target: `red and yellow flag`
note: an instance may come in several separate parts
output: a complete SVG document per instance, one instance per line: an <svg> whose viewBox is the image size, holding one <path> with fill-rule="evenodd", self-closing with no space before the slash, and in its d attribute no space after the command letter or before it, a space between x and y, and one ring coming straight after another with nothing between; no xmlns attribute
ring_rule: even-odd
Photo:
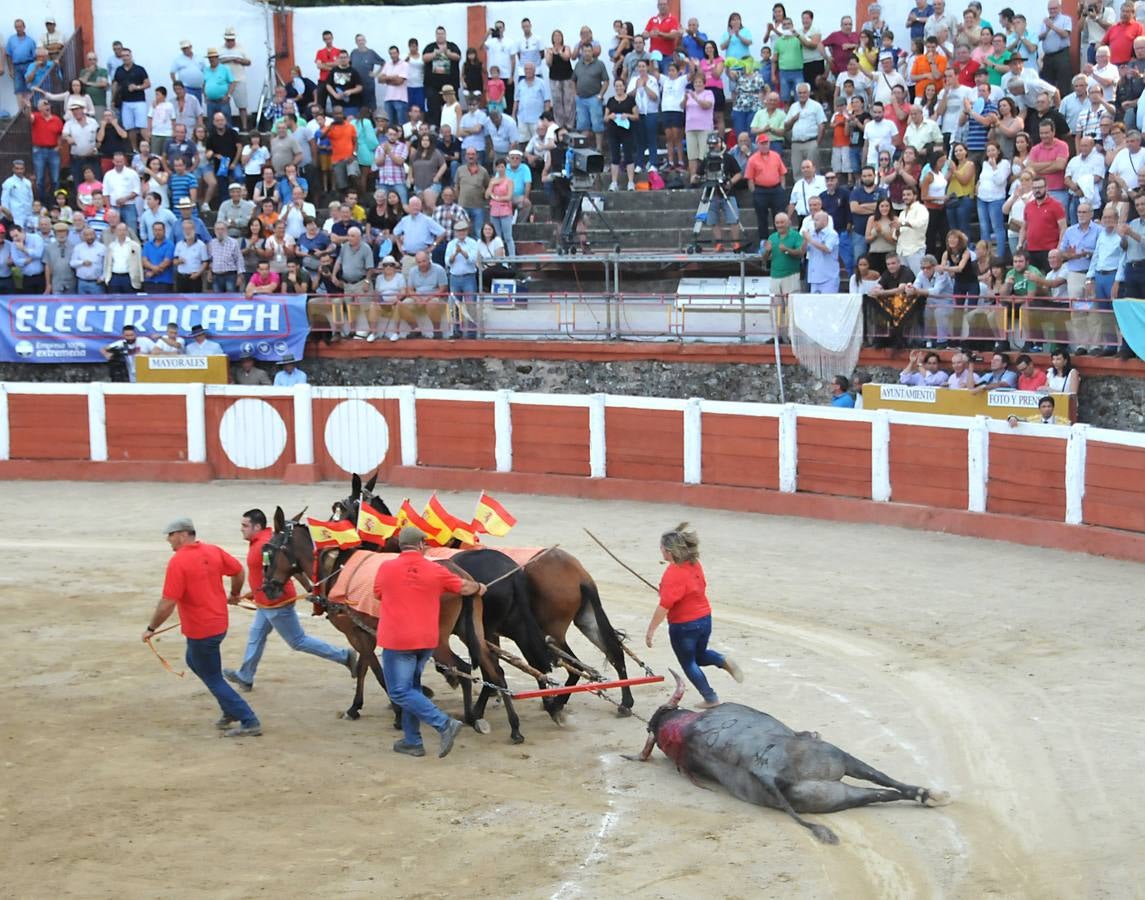
<svg viewBox="0 0 1145 900"><path fill-rule="evenodd" d="M433 493L422 513L422 518L430 527L429 536L437 543L443 546L448 543L452 535L452 529L446 518L451 518Z"/></svg>
<svg viewBox="0 0 1145 900"><path fill-rule="evenodd" d="M478 501L474 517L474 524L481 531L497 536L505 536L518 521L494 498L483 491Z"/></svg>
<svg viewBox="0 0 1145 900"><path fill-rule="evenodd" d="M411 525L417 528L427 535L429 542L434 542L436 529L415 511L407 498L403 502L396 516L399 528L407 525Z"/></svg>
<svg viewBox="0 0 1145 900"><path fill-rule="evenodd" d="M363 501L360 505L357 523L357 530L362 537L367 540L377 538L370 543L382 543L396 532L399 527L397 518L380 513Z"/></svg>
<svg viewBox="0 0 1145 900"><path fill-rule="evenodd" d="M476 536L471 523L462 520L447 511L434 493L431 497L424 514L427 520L433 522L431 515L445 525L450 531L449 537L456 538L463 543L472 544L476 543ZM449 539L448 537L440 542L444 543Z"/></svg>
<svg viewBox="0 0 1145 900"><path fill-rule="evenodd" d="M347 520L335 521L325 521L307 518L307 525L316 549L324 549L336 547L340 549L345 549L359 546L361 542L360 536L352 523Z"/></svg>

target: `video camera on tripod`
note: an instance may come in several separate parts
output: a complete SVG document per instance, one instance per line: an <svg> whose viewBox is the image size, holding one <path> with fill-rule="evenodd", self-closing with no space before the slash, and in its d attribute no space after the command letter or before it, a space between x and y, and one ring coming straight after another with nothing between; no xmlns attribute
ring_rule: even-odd
<svg viewBox="0 0 1145 900"><path fill-rule="evenodd" d="M595 185L595 176L603 174L605 165L603 154L589 146L588 138L579 134L567 135L565 140L557 144L557 151L564 150L565 158L563 170L565 177L569 179L572 189L582 191L592 189Z"/></svg>
<svg viewBox="0 0 1145 900"><path fill-rule="evenodd" d="M593 213L607 229L615 243L615 250L620 250L619 236L603 214L601 197L588 193L596 187L596 177L604 172L605 163L603 154L589 146L587 137L577 134L570 134L561 130L553 154L564 154L564 164L552 183L562 221L557 242L558 254L575 253L579 235L585 248L583 214L587 211Z"/></svg>

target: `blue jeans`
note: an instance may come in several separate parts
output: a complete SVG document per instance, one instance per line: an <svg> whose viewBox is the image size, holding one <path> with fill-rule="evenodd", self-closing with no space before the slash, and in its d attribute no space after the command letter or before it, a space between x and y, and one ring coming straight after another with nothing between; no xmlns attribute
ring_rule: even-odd
<svg viewBox="0 0 1145 900"><path fill-rule="evenodd" d="M796 70L783 70L779 70L780 90L780 96L783 103L790 103L796 99L796 88L798 84L804 81L803 73L802 69Z"/></svg>
<svg viewBox="0 0 1145 900"><path fill-rule="evenodd" d="M409 651L382 649L382 667L388 694L392 703L400 707L402 711L402 724L405 743L414 746L422 746L419 723L423 722L439 732L443 732L451 719L421 692L421 672L434 651L428 649Z"/></svg>
<svg viewBox="0 0 1145 900"><path fill-rule="evenodd" d="M407 102L391 100L386 100L384 103L384 109L390 124L404 125L408 120L408 109L410 104Z"/></svg>
<svg viewBox="0 0 1145 900"><path fill-rule="evenodd" d="M32 154L33 167L37 188L37 192L42 203L49 204L53 190L59 187L60 181L60 154L56 148L42 147L32 147ZM46 175L50 177L50 191L48 179Z"/></svg>
<svg viewBox="0 0 1145 900"><path fill-rule="evenodd" d="M590 131L597 134L604 133L603 104L597 94L589 97L583 98L578 96L575 101L576 119L576 130L583 132Z"/></svg>
<svg viewBox="0 0 1145 900"><path fill-rule="evenodd" d="M852 253L852 264L855 265L860 258L867 255L869 249L869 245L865 237L865 231L861 233L856 229L851 233Z"/></svg>
<svg viewBox="0 0 1145 900"><path fill-rule="evenodd" d="M1074 225L1078 223L1077 212L1077 208L1084 199L1070 192L1066 208L1067 214L1067 221L1068 225Z"/></svg>
<svg viewBox="0 0 1145 900"><path fill-rule="evenodd" d="M420 86L416 87L412 86L407 86L407 92L408 102L407 106L417 106L426 112L426 105L424 87Z"/></svg>
<svg viewBox="0 0 1145 900"><path fill-rule="evenodd" d="M323 641L306 634L302 628L294 604L270 609L260 607L255 613L250 628L243 662L237 673L242 681L253 684L257 668L268 637L272 629L278 633L291 650L304 652L345 665L350 653L349 648L337 648Z"/></svg>
<svg viewBox="0 0 1145 900"><path fill-rule="evenodd" d="M100 295L104 293L103 285L100 281L91 280L77 279L77 294L82 295Z"/></svg>
<svg viewBox="0 0 1145 900"><path fill-rule="evenodd" d="M995 243L998 253L1002 254L1006 245L1006 231L1003 210L1004 200L989 201L977 200L977 206L978 218L982 240L991 241Z"/></svg>
<svg viewBox="0 0 1145 900"><path fill-rule="evenodd" d="M212 290L217 293L224 293L231 294L237 292L237 273L227 273L213 274L211 280Z"/></svg>
<svg viewBox="0 0 1145 900"><path fill-rule="evenodd" d="M838 234L838 251L839 259L848 275L848 276L854 273L853 236L851 231L843 231Z"/></svg>
<svg viewBox="0 0 1145 900"><path fill-rule="evenodd" d="M451 305L450 316L452 327L459 331L462 337L476 337L477 331L475 323L465 316L467 311L471 316L475 314L472 308L466 310L466 304L473 304L476 298L477 286L477 275L474 273L462 275L449 275L449 282L451 296L450 301Z"/></svg>
<svg viewBox="0 0 1145 900"><path fill-rule="evenodd" d="M230 121L230 109L231 105L229 100L216 100L206 99L206 119L207 123L211 123L215 114L221 112L224 116L228 126Z"/></svg>
<svg viewBox="0 0 1145 900"><path fill-rule="evenodd" d="M659 160L658 147L659 113L654 111L641 116L638 123L640 128L637 132L637 150L635 163L646 168L657 165Z"/></svg>
<svg viewBox="0 0 1145 900"><path fill-rule="evenodd" d="M481 232L485 219L485 211L483 207L477 207L473 208L464 208L470 222L470 232L476 239L480 240Z"/></svg>
<svg viewBox="0 0 1145 900"><path fill-rule="evenodd" d="M731 120L733 129L736 136L742 133L748 133L750 136L750 125L751 121L754 117L755 111L742 111L733 109L731 112Z"/></svg>
<svg viewBox="0 0 1145 900"><path fill-rule="evenodd" d="M403 204L407 203L409 199L409 195L407 185L403 182L397 183L378 183L376 189L385 192L392 190L399 195Z"/></svg>
<svg viewBox="0 0 1145 900"><path fill-rule="evenodd" d="M969 197L959 197L953 202L948 204L946 208L947 220L950 229L960 231L968 235L971 215L973 210L975 201Z"/></svg>
<svg viewBox="0 0 1145 900"><path fill-rule="evenodd" d="M134 202L117 207L122 222L126 224L129 230L137 232L138 214L137 208Z"/></svg>
<svg viewBox="0 0 1145 900"><path fill-rule="evenodd" d="M112 294L119 294L136 293L135 289L132 284L130 275L126 274L111 274L107 284L107 293Z"/></svg>
<svg viewBox="0 0 1145 900"><path fill-rule="evenodd" d="M1069 191L1065 189L1058 190L1049 190L1048 193L1057 200L1062 205L1063 209L1067 209L1069 202Z"/></svg>
<svg viewBox="0 0 1145 900"><path fill-rule="evenodd" d="M186 665L204 684L216 699L224 715L239 722L244 726L258 725L258 718L252 709L225 680L222 674L220 646L227 633L224 632L211 637L198 639L186 638Z"/></svg>
<svg viewBox="0 0 1145 900"><path fill-rule="evenodd" d="M502 239L505 247L506 256L510 257L515 256L515 246L512 233L513 225L513 220L511 215L509 216L490 216L490 220L493 225L495 233Z"/></svg>
<svg viewBox="0 0 1145 900"><path fill-rule="evenodd" d="M712 702L718 699L716 692L712 689L701 669L702 666L724 667L724 657L707 647L711 632L711 615L685 623L669 624L669 639L674 652L687 677L706 701Z"/></svg>

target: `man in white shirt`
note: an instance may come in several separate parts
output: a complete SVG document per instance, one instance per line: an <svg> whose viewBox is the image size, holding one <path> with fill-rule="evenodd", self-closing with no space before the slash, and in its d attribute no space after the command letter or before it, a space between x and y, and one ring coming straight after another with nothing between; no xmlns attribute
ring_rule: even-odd
<svg viewBox="0 0 1145 900"><path fill-rule="evenodd" d="M1023 113L1034 105L1037 94L1043 92L1050 94L1052 107L1060 104L1060 95L1053 85L1039 77L1037 73L1024 67L1024 58L1019 54L1015 54L1009 59L1010 73L1003 78L1002 85L1005 94L1013 98Z"/></svg>
<svg viewBox="0 0 1145 900"><path fill-rule="evenodd" d="M811 86L803 81L796 86L796 101L789 106L785 122L785 127L791 139L791 167L801 169L802 162L806 159L814 160L818 154L818 146L823 136L827 123L826 115L821 104L810 97Z"/></svg>
<svg viewBox="0 0 1145 900"><path fill-rule="evenodd" d="M1126 145L1115 156L1108 170L1108 179L1116 182L1121 186L1123 193L1127 194L1131 191L1136 190L1140 183L1140 175L1142 168L1145 164L1145 151L1142 147L1141 133L1136 130L1126 132Z"/></svg>
<svg viewBox="0 0 1145 900"><path fill-rule="evenodd" d="M1079 119L1089 102L1087 93L1088 81L1085 75L1077 74L1072 80L1073 92L1064 97L1059 110L1065 119L1071 133L1076 133Z"/></svg>
<svg viewBox="0 0 1145 900"><path fill-rule="evenodd" d="M917 198L917 192L914 187L908 186L903 189L904 208L899 216L899 224L896 231L897 244L896 251L902 262L913 272L921 272L921 262L925 251L927 230L929 223L929 212Z"/></svg>
<svg viewBox="0 0 1145 900"><path fill-rule="evenodd" d="M828 189L825 178L816 172L814 161L805 158L800 165L800 179L794 183L790 196L787 212L790 217L806 217L810 215L809 199L817 197Z"/></svg>
<svg viewBox="0 0 1145 900"><path fill-rule="evenodd" d="M1086 64L1083 71L1088 78L1090 84L1095 84L1101 87L1104 100L1111 103L1114 99L1117 85L1120 80L1119 68L1110 61L1110 50L1108 46L1098 46L1096 53L1096 61L1094 65Z"/></svg>
<svg viewBox="0 0 1145 900"><path fill-rule="evenodd" d="M893 88L897 85L902 86L910 94L906 80L894 67L894 55L885 51L879 54L879 68L872 77L874 88L874 100L888 105L893 99Z"/></svg>
<svg viewBox="0 0 1145 900"><path fill-rule="evenodd" d="M912 147L919 152L919 158L927 158L928 148L932 145L942 145L942 133L935 121L925 117L923 107L915 105L910 108L909 121L903 136L904 145Z"/></svg>
<svg viewBox="0 0 1145 900"><path fill-rule="evenodd" d="M547 82L547 70L544 65L544 43L532 31L532 25L530 19L526 18L521 21L522 36L514 45L514 51L516 59L516 69L514 77L518 82L525 77L525 67L527 63L533 63L538 73L538 77Z"/></svg>
<svg viewBox="0 0 1145 900"><path fill-rule="evenodd" d="M507 109L512 109L515 80L513 76L515 69L515 42L505 37L505 22L497 21L487 31L484 46L486 55L485 64L488 73L493 67L497 67L503 80L505 81L506 91L504 99Z"/></svg>
<svg viewBox="0 0 1145 900"><path fill-rule="evenodd" d="M110 206L118 210L121 220L134 232L137 226L137 211L136 202L141 192L141 184L139 176L134 170L126 166L126 155L122 152L116 152L113 157L114 167L103 175L103 187L104 195Z"/></svg>
<svg viewBox="0 0 1145 900"><path fill-rule="evenodd" d="M1078 153L1068 161L1064 176L1065 183L1069 193L1069 200L1067 210L1069 225L1077 224L1077 211L1080 203L1088 202L1095 208L1100 207L1106 170L1104 154L1096 149L1095 140L1087 135L1078 139Z"/></svg>
<svg viewBox="0 0 1145 900"><path fill-rule="evenodd" d="M871 106L871 118L864 126L863 132L864 144L863 158L866 165L875 166L877 171L879 153L883 150L894 152L894 141L898 135L898 126L884 117L884 105L877 101Z"/></svg>
<svg viewBox="0 0 1145 900"><path fill-rule="evenodd" d="M944 73L944 87L939 91L936 112L940 131L945 135L950 135L952 140L959 130L959 121L963 108L963 100L968 97L972 99L976 96L973 90L960 84L956 73L952 67L948 67Z"/></svg>
<svg viewBox="0 0 1145 900"><path fill-rule="evenodd" d="M135 357L141 354L151 354L155 349L155 344L150 338L138 335L135 326L128 324L122 328L122 338L100 349L101 356L113 365L112 381L122 380L122 376L116 377L117 373L125 373L127 382L136 382L136 366Z"/></svg>
<svg viewBox="0 0 1145 900"><path fill-rule="evenodd" d="M122 221L115 225L112 238L106 245L102 278L107 287L107 292L113 294L133 293L142 289L143 279L141 246L129 235L127 227Z"/></svg>
<svg viewBox="0 0 1145 900"><path fill-rule="evenodd" d="M69 263L76 275L78 295L97 295L103 293L103 282L106 248L102 242L96 240L95 231L89 227L83 227L81 242L73 248Z"/></svg>
<svg viewBox="0 0 1145 900"><path fill-rule="evenodd" d="M924 38L932 36L939 36L941 30L945 30L948 40L952 38L959 30L961 26L961 19L956 17L946 9L945 0L934 0L932 15L928 18L924 27Z"/></svg>
<svg viewBox="0 0 1145 900"><path fill-rule="evenodd" d="M70 146L70 169L74 184L79 185L83 180L83 169L90 167L98 178L100 171L98 152L96 143L98 127L94 119L86 115L86 108L81 100L71 100L68 105L71 117L65 121L62 133L63 140Z"/></svg>
<svg viewBox="0 0 1145 900"><path fill-rule="evenodd" d="M442 326L447 338L454 338L453 324L458 323L462 336L467 336L473 323L472 306L477 288L477 276L478 242L470 236L469 221L460 219L454 226L454 236L446 246L444 260L448 275L450 293L449 300L449 326Z"/></svg>

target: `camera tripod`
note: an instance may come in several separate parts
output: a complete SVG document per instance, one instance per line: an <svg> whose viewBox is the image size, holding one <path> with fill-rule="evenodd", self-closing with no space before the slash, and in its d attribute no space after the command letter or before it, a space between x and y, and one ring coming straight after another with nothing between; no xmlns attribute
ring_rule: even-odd
<svg viewBox="0 0 1145 900"><path fill-rule="evenodd" d="M560 255L577 253L577 231L582 222L585 202L608 231L614 243L615 252L620 252L621 246L619 234L604 215L601 199L585 190L570 186L570 196L564 214L558 239L557 250Z"/></svg>
<svg viewBox="0 0 1145 900"><path fill-rule="evenodd" d="M721 179L705 179L702 185L701 192L693 224L692 240L686 249L687 254L697 254L701 252L700 235L705 224L713 199L718 195L726 204L729 200L729 195L722 177Z"/></svg>

